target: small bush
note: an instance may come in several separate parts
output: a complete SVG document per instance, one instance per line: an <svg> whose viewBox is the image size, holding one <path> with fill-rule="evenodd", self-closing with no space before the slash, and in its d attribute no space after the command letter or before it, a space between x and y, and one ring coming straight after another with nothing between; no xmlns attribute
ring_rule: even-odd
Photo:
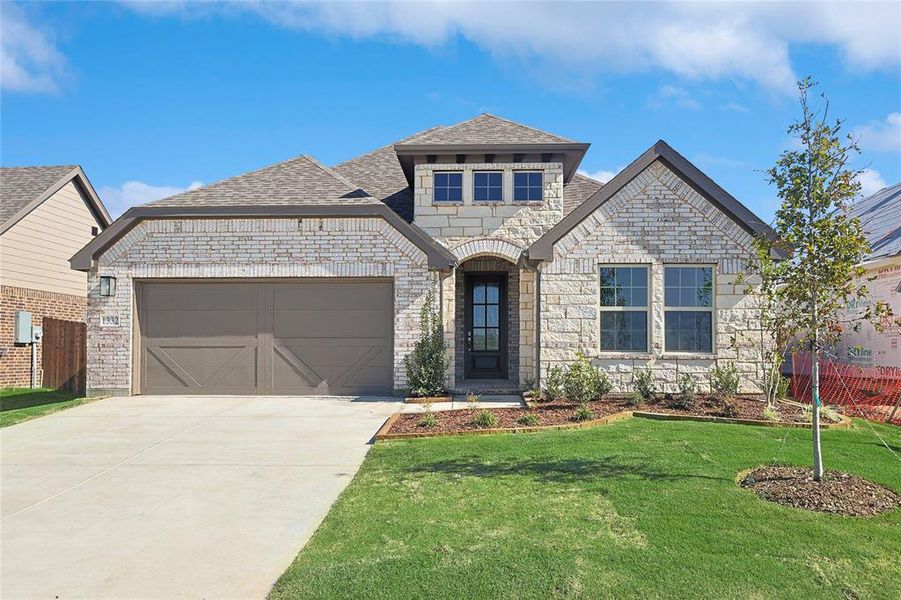
<svg viewBox="0 0 901 600"><path fill-rule="evenodd" d="M517 419L517 423L521 425L528 426L534 426L538 425L540 421L538 415L530 412L526 412L521 416Z"/></svg>
<svg viewBox="0 0 901 600"><path fill-rule="evenodd" d="M404 358L405 365L411 394L416 397L438 396L445 391L446 347L440 316L435 305L435 295L434 290L430 289L421 310L420 336L414 346L413 351Z"/></svg>
<svg viewBox="0 0 901 600"><path fill-rule="evenodd" d="M724 417L731 418L737 417L738 413L736 404L734 398L721 397L719 401L720 414Z"/></svg>
<svg viewBox="0 0 901 600"><path fill-rule="evenodd" d="M780 420L781 416L775 406L767 406L763 409L763 413L762 415L764 420L771 421L775 422Z"/></svg>
<svg viewBox="0 0 901 600"><path fill-rule="evenodd" d="M823 418L833 423L837 423L842 421L842 415L835 407L823 405L820 410L820 413Z"/></svg>
<svg viewBox="0 0 901 600"><path fill-rule="evenodd" d="M639 392L635 391L627 398L627 402L631 407L636 408L640 406L645 400L643 396Z"/></svg>
<svg viewBox="0 0 901 600"><path fill-rule="evenodd" d="M656 392L656 388L653 381L653 374L650 368L641 369L637 368L633 370L633 387L636 393L640 396L641 400L647 401L651 400Z"/></svg>
<svg viewBox="0 0 901 600"><path fill-rule="evenodd" d="M595 392L597 371L583 354L578 353L576 361L571 365L564 375L563 384L565 398L571 402L581 404L592 399Z"/></svg>
<svg viewBox="0 0 901 600"><path fill-rule="evenodd" d="M805 405L802 409L800 417L803 422L812 423L813 419L813 411L811 405Z"/></svg>
<svg viewBox="0 0 901 600"><path fill-rule="evenodd" d="M589 420L593 417L593 413L587 404L583 403L578 406L574 412L573 419L580 422Z"/></svg>
<svg viewBox="0 0 901 600"><path fill-rule="evenodd" d="M723 367L717 365L713 370L711 374L711 388L715 396L723 400L731 400L737 395L739 387L739 382L740 378L734 365Z"/></svg>
<svg viewBox="0 0 901 600"><path fill-rule="evenodd" d="M549 368L545 386L545 397L550 401L558 400L563 397L563 391L564 371L560 366L554 365Z"/></svg>
<svg viewBox="0 0 901 600"><path fill-rule="evenodd" d="M529 391L535 388L534 379L530 378L523 379L523 382L521 388L522 391L525 392Z"/></svg>
<svg viewBox="0 0 901 600"><path fill-rule="evenodd" d="M612 391L612 384L607 374L599 369L595 369L594 386L593 400L600 400Z"/></svg>
<svg viewBox="0 0 901 600"><path fill-rule="evenodd" d="M473 413L477 408L481 397L477 394L471 392L467 394L466 399L468 410Z"/></svg>
<svg viewBox="0 0 901 600"><path fill-rule="evenodd" d="M695 407L696 401L697 386L693 377L689 373L685 373L680 376L678 384L679 386L679 392L675 395L671 404L675 408L679 408L687 410L691 410Z"/></svg>
<svg viewBox="0 0 901 600"><path fill-rule="evenodd" d="M417 422L417 426L422 427L429 428L433 428L437 425L437 421L435 416L432 412L428 412L423 414Z"/></svg>
<svg viewBox="0 0 901 600"><path fill-rule="evenodd" d="M776 398L781 399L786 399L788 396L788 391L790 387L791 381L790 377L780 376L776 389Z"/></svg>
<svg viewBox="0 0 901 600"><path fill-rule="evenodd" d="M498 420L496 415L490 411L484 409L477 413L472 422L479 428L492 428L497 426Z"/></svg>

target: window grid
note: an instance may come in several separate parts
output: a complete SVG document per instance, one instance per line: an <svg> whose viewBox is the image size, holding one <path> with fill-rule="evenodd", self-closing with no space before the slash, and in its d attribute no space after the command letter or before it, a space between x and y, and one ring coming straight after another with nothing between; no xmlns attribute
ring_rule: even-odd
<svg viewBox="0 0 901 600"><path fill-rule="evenodd" d="M476 171L473 175L473 200L481 202L488 201L496 202L503 201L503 172Z"/></svg>
<svg viewBox="0 0 901 600"><path fill-rule="evenodd" d="M714 347L714 311L715 269L713 265L671 265L664 268L664 351L712 354Z"/></svg>
<svg viewBox="0 0 901 600"><path fill-rule="evenodd" d="M539 171L516 171L513 173L514 181L514 201L543 201L543 172Z"/></svg>
<svg viewBox="0 0 901 600"><path fill-rule="evenodd" d="M434 172L434 182L433 197L436 202L463 202L462 185L462 172Z"/></svg>
<svg viewBox="0 0 901 600"><path fill-rule="evenodd" d="M649 314L650 270L648 265L599 265L600 315L599 352L624 352L647 353L649 345Z"/></svg>

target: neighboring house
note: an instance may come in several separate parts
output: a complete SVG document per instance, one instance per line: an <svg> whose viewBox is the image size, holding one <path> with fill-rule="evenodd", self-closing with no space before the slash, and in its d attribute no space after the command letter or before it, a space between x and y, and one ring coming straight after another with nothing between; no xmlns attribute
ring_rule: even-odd
<svg viewBox="0 0 901 600"><path fill-rule="evenodd" d="M870 292L870 300L887 302L891 306L896 317L901 316L901 182L880 191L855 203L851 210L852 214L858 217L872 251L863 264L867 271L867 286ZM862 321L857 331L849 329L844 332L836 348L836 357L838 361L866 365L901 368L901 333L897 326L889 327L878 333L870 322Z"/></svg>
<svg viewBox="0 0 901 600"><path fill-rule="evenodd" d="M29 344L15 344L15 312L30 311L34 326L41 326L44 318L84 322L87 302L87 275L69 269L69 257L111 223L110 217L82 169L76 166L0 167L0 308L0 387L29 386L32 378L32 350ZM42 362L42 347L54 341L46 339L36 345L38 370ZM39 384L42 380L39 371L36 380Z"/></svg>
<svg viewBox="0 0 901 600"><path fill-rule="evenodd" d="M330 168L304 156L132 209L72 258L72 267L89 273L88 387L107 393L197 393L351 394L396 392L406 386L405 360L419 335L420 311L429 288L437 288L449 353L448 384L454 390L508 391L539 381L551 365L568 365L580 350L611 374L617 390L629 389L633 368L650 366L662 388L673 390L679 373L695 373L702 388L716 362L736 365L746 390L756 390L761 379L760 346L766 339L736 277L745 270L753 236L773 234L757 217L661 140L605 185L576 173L588 145L485 114L452 126L433 128ZM113 296L99 291L116 281Z"/></svg>

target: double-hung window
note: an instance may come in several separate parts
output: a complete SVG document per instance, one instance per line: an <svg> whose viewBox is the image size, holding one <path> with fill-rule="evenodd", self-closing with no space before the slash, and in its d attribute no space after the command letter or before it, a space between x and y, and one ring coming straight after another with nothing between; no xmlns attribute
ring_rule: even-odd
<svg viewBox="0 0 901 600"><path fill-rule="evenodd" d="M713 353L713 305L714 275L712 266L666 266L664 277L665 331L665 352L686 352Z"/></svg>
<svg viewBox="0 0 901 600"><path fill-rule="evenodd" d="M600 352L648 352L648 331L649 279L647 266L615 266L602 265L599 270L600 286Z"/></svg>
<svg viewBox="0 0 901 600"><path fill-rule="evenodd" d="M543 201L543 173L539 171L517 171L513 173L514 193L514 201Z"/></svg>
<svg viewBox="0 0 901 600"><path fill-rule="evenodd" d="M462 202L463 196L462 172L434 172L434 201L439 202L443 202L447 201L454 202Z"/></svg>
<svg viewBox="0 0 901 600"><path fill-rule="evenodd" d="M473 197L474 201L484 201L503 202L503 172L473 172Z"/></svg>

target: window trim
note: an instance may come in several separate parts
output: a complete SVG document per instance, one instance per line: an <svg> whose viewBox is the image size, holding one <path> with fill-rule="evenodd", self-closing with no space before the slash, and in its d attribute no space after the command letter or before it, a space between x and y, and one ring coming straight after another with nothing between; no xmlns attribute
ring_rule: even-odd
<svg viewBox="0 0 901 600"><path fill-rule="evenodd" d="M465 186L465 181L464 172L461 170L446 169L444 170L436 170L432 172L432 202L436 204L447 205L463 204L465 196L464 192ZM436 178L439 174L460 174L460 200L438 200L436 197L435 190L438 189ZM446 189L450 189L449 185Z"/></svg>
<svg viewBox="0 0 901 600"><path fill-rule="evenodd" d="M597 262L596 267L596 275L598 284L596 298L598 309L597 334L598 332L597 351L599 356L623 355L638 356L645 356L651 354L651 348L653 321L652 315L653 299L653 265L649 263L619 263ZM647 295L645 307L605 306L601 304L601 276L599 271L603 268L642 268L646 269L647 285ZM626 350L606 350L601 348L601 312L642 312L646 313L646 345L644 351Z"/></svg>
<svg viewBox="0 0 901 600"><path fill-rule="evenodd" d="M701 355L706 356L715 356L717 345L716 295L717 283L717 263L663 263L663 299L662 303L663 317L663 333L662 346L664 354L668 355L683 356ZM666 268L711 268L711 302L709 307L685 307L667 306L666 301ZM711 347L710 351L698 350L669 350L666 345L666 315L667 311L678 312L711 312Z"/></svg>
<svg viewBox="0 0 901 600"><path fill-rule="evenodd" d="M544 202L545 175L545 171L540 169L512 169L512 193L511 198L514 203L526 204L530 203L539 204ZM516 174L538 174L541 176L540 193L541 197L538 199L517 200L516 197ZM532 186L526 186L527 189Z"/></svg>
<svg viewBox="0 0 901 600"><path fill-rule="evenodd" d="M478 170L473 170L471 179L472 183L472 197L473 203L480 204L493 204L504 203L504 171L495 169L480 169ZM495 174L500 175L500 198L496 199L492 199L480 200L476 199L476 176L479 174ZM492 189L493 186L488 185L486 189Z"/></svg>

